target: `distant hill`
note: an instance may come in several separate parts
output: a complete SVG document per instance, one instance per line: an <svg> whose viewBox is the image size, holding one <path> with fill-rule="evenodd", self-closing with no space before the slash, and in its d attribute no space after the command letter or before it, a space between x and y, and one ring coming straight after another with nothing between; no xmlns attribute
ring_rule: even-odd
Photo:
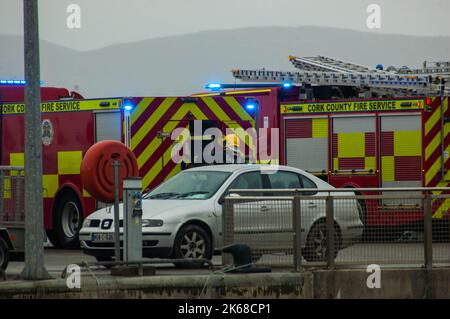
<svg viewBox="0 0 450 319"><path fill-rule="evenodd" d="M234 68L260 68L289 70L293 68L287 59L288 55L308 56L313 55L326 55L369 66L379 64L401 66L419 66L425 60L450 60L450 37L417 37L398 35L388 35L377 33L365 33L347 30L317 27L259 27L221 31L209 31L110 46L98 50L82 52L65 48L45 41L41 41L41 73L46 85L60 86L75 89L87 97L149 95L185 95L201 91L206 82L217 80L224 82L233 82L230 70ZM23 77L23 45L21 36L0 35L1 50L0 59L0 78Z"/></svg>

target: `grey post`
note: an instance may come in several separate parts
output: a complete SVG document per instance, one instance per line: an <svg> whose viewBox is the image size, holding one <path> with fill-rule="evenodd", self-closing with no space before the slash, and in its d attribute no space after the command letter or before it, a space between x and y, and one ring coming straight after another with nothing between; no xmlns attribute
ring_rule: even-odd
<svg viewBox="0 0 450 319"><path fill-rule="evenodd" d="M41 137L40 84L39 45L38 16L38 7L37 0L23 0L24 20L24 54L25 76L26 83L25 92L25 191L25 266L21 275L25 280L33 280L46 279L50 277L44 266L44 239L42 185L42 148Z"/></svg>
<svg viewBox="0 0 450 319"><path fill-rule="evenodd" d="M114 171L114 194L115 198L114 205L114 227L115 233L114 231L115 247L115 261L121 261L120 250L121 252L120 243L120 225L119 202L119 163L117 159L114 159L113 163Z"/></svg>
<svg viewBox="0 0 450 319"><path fill-rule="evenodd" d="M333 198L330 193L326 200L326 219L327 237L326 235L327 241L327 264L329 269L334 269L335 249L336 249L335 242L335 238L334 215L334 207Z"/></svg>
<svg viewBox="0 0 450 319"><path fill-rule="evenodd" d="M222 231L223 245L224 247L233 243L234 239L234 202L237 201L233 198L229 198L225 197L222 214ZM232 257L226 253L222 253L222 261L223 265L232 264Z"/></svg>
<svg viewBox="0 0 450 319"><path fill-rule="evenodd" d="M123 196L124 214L123 218L124 222L123 232L124 262L137 261L142 261L142 207L138 207L138 202L141 198L142 181L141 178L129 178L123 180Z"/></svg>
<svg viewBox="0 0 450 319"><path fill-rule="evenodd" d="M431 284L432 282L432 258L433 260L432 251L432 203L431 194L426 191L424 201L424 255L425 277L425 298L431 298L432 290Z"/></svg>
<svg viewBox="0 0 450 319"><path fill-rule="evenodd" d="M302 271L302 245L301 238L302 234L301 225L301 199L299 195L295 195L293 201L293 216L294 238L294 269L298 272Z"/></svg>

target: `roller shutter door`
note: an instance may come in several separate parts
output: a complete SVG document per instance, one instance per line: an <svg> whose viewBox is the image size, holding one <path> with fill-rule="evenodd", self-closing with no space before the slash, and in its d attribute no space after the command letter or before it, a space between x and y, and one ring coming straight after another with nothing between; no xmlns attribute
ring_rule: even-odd
<svg viewBox="0 0 450 319"><path fill-rule="evenodd" d="M300 119L289 119L285 120L286 151L286 161L287 165L302 169L314 173L328 172L328 118L304 118Z"/></svg>

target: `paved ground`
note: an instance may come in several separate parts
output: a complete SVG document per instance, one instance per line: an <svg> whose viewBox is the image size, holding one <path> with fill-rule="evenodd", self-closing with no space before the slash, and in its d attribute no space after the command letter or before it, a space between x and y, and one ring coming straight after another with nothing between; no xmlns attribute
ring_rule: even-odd
<svg viewBox="0 0 450 319"><path fill-rule="evenodd" d="M379 243L375 244L360 244L351 246L339 252L336 263L353 264L357 262L361 265L366 265L370 263L376 263L393 265L405 267L416 267L421 265L424 256L423 245L419 243L398 243L394 244ZM83 261L92 262L96 262L93 257L85 255L79 250L63 250L47 247L45 250L45 259L46 267L52 276L56 277L60 277L65 267L70 264L79 263ZM175 268L172 264L160 264L156 266L158 275L176 275L199 274L205 274L211 271L207 269L184 270ZM450 263L450 243L443 244L433 244L433 255L436 263ZM281 255L266 255L262 257L261 261L266 261L272 264L292 264L292 256L288 256L279 254ZM11 262L6 272L9 280L20 274L23 267L23 262ZM96 275L103 275L110 274L108 270L100 266L92 268ZM222 264L222 260L221 256L214 256L213 263L218 266ZM287 270L283 266L280 270ZM88 275L88 271L83 273ZM305 266L309 266L306 262Z"/></svg>

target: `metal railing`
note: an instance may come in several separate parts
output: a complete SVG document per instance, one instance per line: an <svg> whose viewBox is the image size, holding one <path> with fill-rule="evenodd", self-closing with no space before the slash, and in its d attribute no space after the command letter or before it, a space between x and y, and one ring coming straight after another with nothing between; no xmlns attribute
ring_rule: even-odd
<svg viewBox="0 0 450 319"><path fill-rule="evenodd" d="M333 268L339 266L378 264L390 264L425 267L430 268L434 265L450 263L450 188L373 188L369 189L332 189L328 190L306 189L274 189L230 190L224 202L222 219L224 246L234 243L244 243L251 247L254 264L292 268L298 271L304 266L311 266ZM231 256L223 254L224 265L231 263Z"/></svg>
<svg viewBox="0 0 450 319"><path fill-rule="evenodd" d="M9 227L24 227L24 171L23 167L17 166L0 166L0 226Z"/></svg>

